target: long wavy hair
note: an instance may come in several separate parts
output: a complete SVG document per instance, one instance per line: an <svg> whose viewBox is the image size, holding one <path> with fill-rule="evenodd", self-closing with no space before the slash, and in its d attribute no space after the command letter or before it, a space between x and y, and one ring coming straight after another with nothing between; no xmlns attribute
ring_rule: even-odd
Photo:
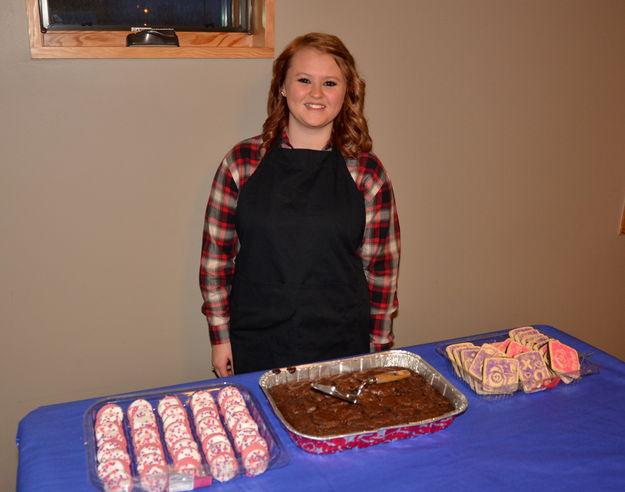
<svg viewBox="0 0 625 492"><path fill-rule="evenodd" d="M354 58L339 38L333 35L313 32L295 38L276 59L273 64L273 75L270 87L267 106L268 116L263 125L262 139L264 148L270 148L289 122L289 111L286 100L280 93L285 81L292 57L299 51L305 48L312 48L322 53L332 55L343 74L347 86L343 106L333 123L332 134L332 143L344 156L353 158L362 152L369 152L372 147L372 141L369 134L367 121L364 115L365 87L365 81L358 75Z"/></svg>

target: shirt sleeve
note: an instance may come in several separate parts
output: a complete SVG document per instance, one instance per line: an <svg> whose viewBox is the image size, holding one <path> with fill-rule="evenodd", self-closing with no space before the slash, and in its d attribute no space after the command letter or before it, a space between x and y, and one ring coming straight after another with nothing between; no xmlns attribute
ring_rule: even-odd
<svg viewBox="0 0 625 492"><path fill-rule="evenodd" d="M213 180L205 215L199 278L200 287L203 298L202 311L207 319L211 344L221 344L230 341L230 303L229 299L234 272L235 260L240 247L235 225L237 204L240 191L257 168L264 153L261 147L262 140L260 136L256 136L239 143L228 153L218 168Z"/></svg>
<svg viewBox="0 0 625 492"><path fill-rule="evenodd" d="M397 284L400 254L400 229L393 189L389 178L378 159L372 153L360 158L359 173L356 182L365 195L366 223L360 253L366 278L368 283L370 298L370 342L372 351L379 351L390 348L394 340L392 328L392 318L398 307Z"/></svg>
<svg viewBox="0 0 625 492"><path fill-rule="evenodd" d="M229 297L234 270L234 262L238 249L238 240L235 228L235 217L239 190L230 170L234 152L233 150L224 160L219 167L214 178L207 205L203 234L200 273L200 287L204 301L201 309L208 321L211 344L221 344L229 341Z"/></svg>

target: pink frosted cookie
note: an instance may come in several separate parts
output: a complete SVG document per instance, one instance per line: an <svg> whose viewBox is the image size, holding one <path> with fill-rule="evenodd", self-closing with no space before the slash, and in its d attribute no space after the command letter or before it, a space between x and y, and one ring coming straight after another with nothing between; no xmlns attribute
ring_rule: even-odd
<svg viewBox="0 0 625 492"><path fill-rule="evenodd" d="M144 455L154 453L158 453L164 455L163 447L159 444L152 444L154 445L149 445L141 447L135 447L135 455L137 458Z"/></svg>
<svg viewBox="0 0 625 492"><path fill-rule="evenodd" d="M270 455L266 443L263 441L257 440L245 447L244 451L241 454L243 465L248 476L255 476L260 474L267 470Z"/></svg>
<svg viewBox="0 0 625 492"><path fill-rule="evenodd" d="M130 457L125 448L120 447L111 449L103 450L99 450L97 454L98 463L102 463L113 460L117 460L125 463L130 467Z"/></svg>
<svg viewBox="0 0 625 492"><path fill-rule="evenodd" d="M208 390L203 390L194 393L190 399L189 406L194 414L201 408L207 407L216 409L216 403L213 396L212 392Z"/></svg>
<svg viewBox="0 0 625 492"><path fill-rule="evenodd" d="M165 492L168 488L168 470L167 466L162 466L154 465L154 466L147 468L141 476L140 474L140 484L144 491L149 492Z"/></svg>
<svg viewBox="0 0 625 492"><path fill-rule="evenodd" d="M496 347L499 350L505 353L506 349L511 342L513 340L509 337L504 340L500 342L495 343L491 344Z"/></svg>
<svg viewBox="0 0 625 492"><path fill-rule="evenodd" d="M175 471L179 473L187 475L200 476L204 475L202 468L201 461L190 457L186 457L179 460L174 460L173 465Z"/></svg>
<svg viewBox="0 0 625 492"><path fill-rule="evenodd" d="M153 466L164 466L167 464L165 458L163 454L159 452L153 452L155 453L144 454L136 457L136 462L137 470L139 474L143 474L146 470Z"/></svg>
<svg viewBox="0 0 625 492"><path fill-rule="evenodd" d="M213 457L209 464L211 473L215 479L221 482L229 481L237 475L239 469L237 460L233 453L223 453Z"/></svg>
<svg viewBox="0 0 625 492"><path fill-rule="evenodd" d="M151 410L142 410L134 413L133 417L129 419L131 431L135 431L143 427L156 427L157 425L156 418L154 414Z"/></svg>
<svg viewBox="0 0 625 492"><path fill-rule="evenodd" d="M123 411L119 405L111 403L105 405L99 409L96 415L96 423L105 422L111 422L116 424L121 425L123 420Z"/></svg>
<svg viewBox="0 0 625 492"><path fill-rule="evenodd" d="M577 351L571 347L562 343L557 340L551 339L548 343L548 350L550 365L554 372L562 377L563 382L568 383L572 380L580 377L580 366L579 357Z"/></svg>
<svg viewBox="0 0 625 492"><path fill-rule="evenodd" d="M486 392L497 394L501 394L512 393L518 389L518 361L514 359L506 357L486 357L483 362L482 384Z"/></svg>
<svg viewBox="0 0 625 492"><path fill-rule="evenodd" d="M171 406L182 406L182 403L178 397L173 395L169 395L171 396L166 396L161 399L158 404L157 409L159 415L162 415L165 410Z"/></svg>
<svg viewBox="0 0 625 492"><path fill-rule="evenodd" d="M192 448L197 450L199 448L197 443L193 439L189 438L184 438L173 443L172 444L170 450L174 455L183 449Z"/></svg>
<svg viewBox="0 0 625 492"><path fill-rule="evenodd" d="M98 465L97 469L97 473L107 491L129 491L132 487L132 479L129 467L126 463L116 460L111 460Z"/></svg>
<svg viewBox="0 0 625 492"><path fill-rule="evenodd" d="M140 412L153 412L152 407L149 402L144 399L137 399L132 402L127 408L126 413L129 419L133 418L135 413Z"/></svg>
<svg viewBox="0 0 625 492"><path fill-rule="evenodd" d="M514 357L519 363L519 377L523 391L530 392L540 389L544 389L543 385L544 381L550 378L549 370L545 364L541 354L537 350L519 354Z"/></svg>
<svg viewBox="0 0 625 492"><path fill-rule="evenodd" d="M110 452L114 450L120 450L125 451L126 449L123 441L119 440L110 440L101 444L97 449L96 459L100 462L107 461L101 458L104 454Z"/></svg>
<svg viewBox="0 0 625 492"><path fill-rule="evenodd" d="M222 432L217 432L210 434L205 435L202 439L202 450L206 450L210 449L210 446L218 442L229 442L228 438L224 431L220 431Z"/></svg>
<svg viewBox="0 0 625 492"><path fill-rule="evenodd" d="M168 407L160 414L162 421L164 430L172 423L177 422L187 422L188 418L187 414L183 406L177 405L173 405Z"/></svg>
<svg viewBox="0 0 625 492"><path fill-rule="evenodd" d="M510 357L513 357L521 353L528 352L529 350L528 348L521 344L515 341L512 341L508 346L506 351L506 355Z"/></svg>
<svg viewBox="0 0 625 492"><path fill-rule="evenodd" d="M220 390L217 397L217 401L219 405L219 407L223 409L226 400L232 398L238 400L239 404L245 404L245 400L240 392L236 387L232 386L226 386Z"/></svg>
<svg viewBox="0 0 625 492"><path fill-rule="evenodd" d="M96 439L97 443L100 444L106 441L115 439L125 441L124 433L120 424L113 422L106 421L104 422L96 422L94 427Z"/></svg>
<svg viewBox="0 0 625 492"><path fill-rule="evenodd" d="M201 407L194 411L193 414L194 422L196 423L208 418L219 419L219 412L217 408L205 407Z"/></svg>
<svg viewBox="0 0 625 492"><path fill-rule="evenodd" d="M133 432L132 437L133 444L135 448L140 448L146 446L160 446L160 434L157 427L143 427Z"/></svg>
<svg viewBox="0 0 625 492"><path fill-rule="evenodd" d="M500 357L505 355L495 347L493 345L485 343L481 346L479 351L476 355L471 364L468 370L469 374L478 379L478 380L482 380L483 372L483 364L486 358L495 357Z"/></svg>

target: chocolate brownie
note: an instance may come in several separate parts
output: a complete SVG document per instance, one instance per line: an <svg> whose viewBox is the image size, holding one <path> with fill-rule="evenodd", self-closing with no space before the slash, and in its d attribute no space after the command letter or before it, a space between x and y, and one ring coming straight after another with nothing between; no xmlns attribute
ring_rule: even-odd
<svg viewBox="0 0 625 492"><path fill-rule="evenodd" d="M337 386L341 391L348 392L354 391L361 382L376 374L405 368L393 367L381 367L368 370L342 374L310 380L289 382L271 387L269 392L277 407L287 422L300 433L313 436L332 436L371 431L385 427L400 426L435 418L454 410L454 406L421 376L411 371L411 375L407 378L386 383L368 385L362 392L356 405L322 393L310 387L312 382Z"/></svg>

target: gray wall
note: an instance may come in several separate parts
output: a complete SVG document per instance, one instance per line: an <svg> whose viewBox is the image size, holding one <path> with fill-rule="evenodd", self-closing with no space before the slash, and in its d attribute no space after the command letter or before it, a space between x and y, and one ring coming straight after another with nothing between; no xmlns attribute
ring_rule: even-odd
<svg viewBox="0 0 625 492"><path fill-rule="evenodd" d="M368 85L368 113L375 147L394 181L403 235L399 316L396 323L397 347L533 323L552 324L624 359L625 237L617 235L625 198L625 3L621 0L395 0L387 3L370 0L278 0L275 44L280 50L292 37L314 29L339 34L356 56ZM37 406L212 377L207 330L201 314L197 275L203 214L212 176L220 159L237 140L258 133L263 120L271 60L30 60L24 0L7 0L0 11L0 225L2 232L0 279L2 423L0 427L1 490L12 490L16 466L15 433L18 419Z"/></svg>

